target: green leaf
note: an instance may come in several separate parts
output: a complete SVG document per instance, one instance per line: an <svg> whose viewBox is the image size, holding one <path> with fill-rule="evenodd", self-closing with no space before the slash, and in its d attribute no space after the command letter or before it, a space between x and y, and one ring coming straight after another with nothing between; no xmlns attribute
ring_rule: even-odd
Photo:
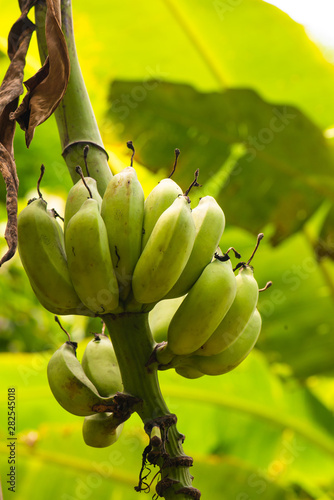
<svg viewBox="0 0 334 500"><path fill-rule="evenodd" d="M172 152L175 147L179 147L182 155L173 178L185 191L191 182L194 171L199 167L200 173L199 180L204 187L190 194L193 201L206 194L214 195L224 210L229 223L240 226L256 234L270 222L276 228L271 240L276 244L299 229L314 212L326 195L334 201L333 160L331 151L320 130L305 116L295 108L267 103L251 90L243 89L228 90L222 93L201 93L188 86L154 82L150 82L150 90L144 90L139 100L140 82L114 82L111 88L109 117L114 122L114 129L124 142L130 136L138 151L135 159L155 172L164 167L165 176L170 170Z"/></svg>
<svg viewBox="0 0 334 500"><path fill-rule="evenodd" d="M261 0L247 0L231 2L217 0L207 3L197 0L148 2L143 5L136 5L130 0L116 4L101 0L96 0L93 11L88 4L73 4L76 40L85 78L95 107L101 117L108 82L112 79L140 80L142 84L153 77L168 81L188 83L203 91L221 90L223 84L229 87L251 87L262 95L264 99L280 103L286 102L299 107L323 128L333 125L334 107L326 96L331 95L334 82L334 67L325 60L320 50L307 36L303 27L277 8ZM5 41L11 25L19 15L19 7L3 1L1 6L2 18L0 34ZM31 45L29 62L38 68L38 54L36 45ZM0 47L5 53L5 43ZM105 18L112 20L106 24Z"/></svg>
<svg viewBox="0 0 334 500"><path fill-rule="evenodd" d="M317 255L319 259L323 259L324 257L328 257L334 261L334 206L332 206L328 212L323 223L321 230L316 242L314 243L316 255Z"/></svg>
<svg viewBox="0 0 334 500"><path fill-rule="evenodd" d="M130 0L117 4L111 4L104 0L97 0L93 12L88 5L73 5L76 35L80 60L84 62L83 69L95 105L99 111L103 110L102 96L106 94L106 84L112 79L140 80L142 86L149 79L156 78L171 82L187 83L203 91L220 90L224 87L249 87L258 92L266 100L298 106L322 128L333 126L334 104L328 99L334 84L334 70L332 65L326 61L318 47L309 39L303 27L277 8L261 0L248 0L229 2L216 0L208 3L198 0L166 0L162 2L147 2L143 5L136 5ZM112 19L112 28L105 21L106 17Z"/></svg>
<svg viewBox="0 0 334 500"><path fill-rule="evenodd" d="M268 368L267 364L259 354L253 351L246 361L233 371L221 377L204 377L194 380L176 379L173 373L161 374L163 392L178 403L170 409L178 414L180 428L186 428L186 442L190 448L194 445L202 453L220 453L235 456L258 468L265 476L286 484L292 479L311 491L316 486L329 488L333 479L332 465L334 458L334 434L332 413L327 409L304 387L293 382L283 383ZM205 438L200 437L203 429ZM316 462L316 469L311 470Z"/></svg>
<svg viewBox="0 0 334 500"><path fill-rule="evenodd" d="M202 490L204 496L217 500L223 498L251 498L263 490L268 500L318 499L321 494L325 496L333 479L334 445L334 432L331 423L332 415L306 388L295 384L284 384L271 372L262 356L253 352L248 359L233 372L220 377L206 377L192 381L181 378L174 371L161 373L162 389L167 398L170 411L178 414L178 429L186 434L185 451L195 459L193 470L195 481L194 485ZM81 433L82 419L64 411L53 398L46 379L46 367L50 353L43 356L34 354L1 354L0 359L0 378L7 380L5 387L15 387L17 408L17 498L56 499L72 500L84 494L86 498L136 499L138 494L132 488L137 484L142 452L147 444L147 439L138 416L134 415L126 423L120 439L111 447L103 449L89 448L84 444ZM0 402L1 425L0 470L2 477L7 473L6 422L6 395ZM157 471L153 468L150 476L151 480Z"/></svg>

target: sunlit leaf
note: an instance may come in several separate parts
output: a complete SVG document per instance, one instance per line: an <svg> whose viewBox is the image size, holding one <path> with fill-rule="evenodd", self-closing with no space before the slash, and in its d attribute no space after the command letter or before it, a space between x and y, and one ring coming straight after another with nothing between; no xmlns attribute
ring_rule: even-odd
<svg viewBox="0 0 334 500"><path fill-rule="evenodd" d="M254 354L235 371L220 377L207 377L193 381L186 380L171 372L161 373L162 386L171 411L178 414L178 428L186 434L185 449L196 460L192 471L195 476L195 484L214 500L220 500L223 488L232 499L242 494L255 495L262 489L270 500L294 500L301 497L294 490L305 491L302 498L315 499L315 491L325 494L333 478L334 432L330 424L331 414L303 386L282 384L271 372L262 357ZM16 387L20 415L17 431L20 460L17 469L21 479L17 484L18 495L27 495L34 488L34 498L54 497L54 491L65 498L74 498L85 490L87 498L136 499L138 494L132 488L137 484L142 452L148 441L138 417L134 415L127 421L120 439L111 448L99 449L89 448L84 444L81 433L82 418L74 416L64 411L53 398L46 380L46 365L50 355L43 355L2 355L0 372L7 373L10 367L12 374L10 386ZM0 456L6 456L6 446L0 445ZM302 477L301 470L308 470L308 478ZM1 472L5 471L5 460L1 460ZM41 477L36 488L36 475ZM152 468L151 479L157 471Z"/></svg>
<svg viewBox="0 0 334 500"><path fill-rule="evenodd" d="M276 228L271 241L277 243L299 229L314 212L326 196L334 200L334 165L331 152L320 130L305 116L295 108L267 103L252 91L245 89L236 89L218 93L203 94L188 86L154 82L150 82L150 90L139 92L140 82L114 82L111 88L109 117L114 122L114 133L118 134L124 142L130 136L137 148L137 159L154 172L164 167L167 175L170 170L172 152L177 146L182 154L173 178L186 190L196 169L200 170L199 181L203 184L203 188L190 196L197 198L206 194L214 195L225 212L229 223L240 226L257 234L269 221ZM243 146L236 156L234 147L238 146Z"/></svg>

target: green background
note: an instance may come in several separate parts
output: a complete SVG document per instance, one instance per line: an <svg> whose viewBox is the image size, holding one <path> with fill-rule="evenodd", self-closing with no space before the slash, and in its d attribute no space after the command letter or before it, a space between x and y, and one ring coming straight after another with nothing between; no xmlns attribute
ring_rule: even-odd
<svg viewBox="0 0 334 500"><path fill-rule="evenodd" d="M331 257L334 253L334 163L331 130L334 126L334 68L301 27L278 9L260 0L216 1L193 0L146 2L95 0L94 5L73 0L74 22L80 63L114 173L130 163L125 141L132 139L136 147L135 166L146 194L171 170L176 146L182 150L175 179L186 190L199 167L201 187L192 193L192 207L202 195L215 195L226 215L227 225L221 243L222 250L232 245L245 257L251 253L258 231L266 233L254 262L255 276L261 287L270 279L275 285L259 298L264 327L257 345L247 360L234 371L224 376L187 380L170 371L160 374L162 389L171 411L178 415L180 431L186 433L185 452L194 457L193 475L204 499L253 500L334 499L334 338L333 331L334 269ZM8 386L17 388L17 499L100 499L116 500L138 498L135 487L146 439L140 420L135 415L126 423L120 440L110 448L97 450L86 447L81 436L82 420L63 411L54 400L46 382L46 364L52 352L64 341L62 332L34 296L17 256L0 269L0 413L0 469L5 499L13 497L7 490L6 406ZM53 116L37 130L29 151L25 148L23 131L16 130L15 155L20 181L20 211L34 194L41 162L47 167L41 191L49 204L63 214L65 197L71 184L62 156ZM6 33L19 15L17 3L0 0L0 74L3 78L7 67ZM64 316L63 324L80 344L81 353L91 332L101 329L98 320ZM30 77L40 67L34 35L28 55L25 77ZM5 230L5 189L0 181L0 234ZM6 242L1 237L0 249L3 254Z"/></svg>

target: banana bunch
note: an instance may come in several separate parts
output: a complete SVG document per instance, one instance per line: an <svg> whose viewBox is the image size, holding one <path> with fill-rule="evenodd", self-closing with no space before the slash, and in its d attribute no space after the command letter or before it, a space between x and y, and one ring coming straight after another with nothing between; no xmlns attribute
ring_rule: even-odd
<svg viewBox="0 0 334 500"><path fill-rule="evenodd" d="M66 203L63 224L58 223L56 211L49 209L39 190L42 172L37 184L38 198L30 201L18 216L18 245L20 257L34 292L43 306L52 313L61 315L78 314L89 316L148 314L150 327L158 343L146 364L154 363L159 370L174 368L179 375L189 379L196 379L205 375L219 375L230 371L240 364L253 349L261 330L261 318L258 308L259 288L250 264L263 236L259 234L256 246L249 260L233 267L230 257L232 249L237 259L241 257L232 247L222 254L219 246L225 227L225 214L212 196L205 196L192 208L188 195L191 188L197 185L198 170L193 182L185 193L171 178L161 180L146 198L131 161L131 165L112 177L104 193L99 193L95 180L90 177L86 164L87 177L76 167L80 178L69 191ZM111 341L101 332L88 343L80 363L76 355L77 344L69 339L51 356L47 369L49 386L57 402L67 411L83 418L82 432L85 443L89 446L100 448L112 445L119 438L126 420L142 400L124 390L120 371ZM124 343L129 341L124 331ZM175 168L179 151L176 150ZM124 382L128 373L123 373Z"/></svg>
<svg viewBox="0 0 334 500"><path fill-rule="evenodd" d="M258 285L254 277L253 269L250 263L264 234L260 234L255 248L248 262L242 262L233 270L228 254L216 253L213 260L206 266L199 277L186 296L182 298L182 302L178 304L175 299L162 302L150 312L150 323L155 335L162 339L162 332L166 333L167 342L158 343L155 355L161 369L175 368L176 372L187 378L197 378L205 374L210 375L217 375L228 372L240 364L254 347L261 330L261 317L257 308L259 293ZM239 268L237 276L233 272ZM270 281L264 289L272 285Z"/></svg>
<svg viewBox="0 0 334 500"><path fill-rule="evenodd" d="M81 177L70 191L66 202L63 227L57 222L54 211L49 210L39 190L40 177L37 186L39 198L31 201L18 217L18 243L21 259L35 294L45 308L56 314L77 314L96 316L150 311L149 322L156 339L168 341L157 346L155 354L160 369L174 368L179 374L188 378L196 378L205 374L223 373L240 363L253 347L261 328L261 319L257 309L259 289L250 263L263 236L259 235L256 247L249 260L239 264L233 269L229 254L232 249L236 257L241 258L232 246L225 254L221 252L219 246L225 227L225 214L212 196L204 196L193 209L188 196L191 186L200 186L197 182L198 170L189 189L185 192L170 178L161 180L146 198L131 161L131 165L112 177L102 197L98 191L95 180L88 175L84 177L79 166L76 170ZM50 361L50 385L60 403L70 412L73 404L78 414L86 416L84 436L87 442L91 442L90 435L93 428L107 429L116 438L118 426L111 432L116 418L107 411L97 417L94 407L121 390L122 384L111 344L107 337L99 335L90 343L80 364L75 356L75 349L69 341L55 353L54 363L61 363L68 378L77 380L72 387L80 386L79 399L67 394L64 385L57 386ZM86 404L78 404L85 393Z"/></svg>
<svg viewBox="0 0 334 500"><path fill-rule="evenodd" d="M19 253L32 287L42 305L55 314L80 314L90 316L100 316L125 312L145 312L162 300L177 299L189 293L193 296L197 294L192 288L205 270L206 280L228 271L224 264L210 263L216 250L225 226L225 215L212 196L204 196L196 208L191 209L187 191L184 195L179 186L170 178L161 180L145 200L143 190L132 165L112 177L102 198L99 193L94 179L88 176L84 177L80 167L75 168L81 179L70 189L66 202L63 228L57 221L39 192L40 196L26 207L19 216ZM214 311L211 322L214 328L224 312L224 306L215 307L215 301L211 307ZM202 347L202 339L198 339L198 347ZM201 290L201 286L196 285L196 290ZM198 302L202 300L199 293ZM198 185L195 180L192 185Z"/></svg>
<svg viewBox="0 0 334 500"><path fill-rule="evenodd" d="M51 356L47 369L48 382L51 390L58 403L67 411L75 415L85 417L83 424L83 436L86 444L96 447L102 447L111 445L117 440L123 427L123 422L121 418L113 413L113 409L117 407L115 395L122 390L122 381L112 345L108 337L104 335L95 335L94 339L88 343L83 356L81 364L76 356L77 344L69 339Z"/></svg>

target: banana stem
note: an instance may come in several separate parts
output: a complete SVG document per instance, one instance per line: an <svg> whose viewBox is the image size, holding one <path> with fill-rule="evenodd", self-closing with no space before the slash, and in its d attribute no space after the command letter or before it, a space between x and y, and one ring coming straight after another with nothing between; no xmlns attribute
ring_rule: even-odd
<svg viewBox="0 0 334 500"><path fill-rule="evenodd" d="M149 446L146 450L145 460L160 467L161 479L158 484L158 495L168 500L184 500L200 497L200 492L191 486L192 480L189 470L193 460L184 454L182 446L184 436L178 432L175 423L177 418L170 413L161 393L158 380L156 366L145 367L154 347L154 341L148 323L148 313L124 313L117 315L104 315L103 319L111 336L121 373L125 392L139 397L142 401L136 409L144 424L146 432L149 436L153 427L159 425L162 436L162 449L157 451L155 446ZM66 93L55 113L64 158L73 182L77 182L78 178L76 167L80 166L82 171L86 171L84 147L90 145L87 160L90 176L96 179L99 192L102 196L112 175L107 162L107 157L83 79L77 56L73 32L71 0L61 0L62 12L62 27L68 47L71 66L71 73ZM47 47L45 33L46 2L41 0L35 6L38 45L42 64L47 56ZM141 483L137 489L141 490Z"/></svg>
<svg viewBox="0 0 334 500"><path fill-rule="evenodd" d="M148 313L125 313L118 315L103 315L103 319L109 332L115 350L121 373L125 392L140 398L142 402L136 409L144 424L149 436L156 422L161 422L164 417L168 418L170 413L161 393L157 373L156 366L150 364L150 368L145 366L153 350L155 344L148 323ZM168 439L165 444L167 455L158 457L154 463L163 468L161 472L161 479L160 486L162 486L161 496L168 500L185 500L190 498L194 493L198 491L191 487L192 478L189 471L190 458L185 455L182 446L184 436L179 433L174 422L168 429ZM172 487L163 490L164 485L171 484L176 481ZM175 492L183 488L187 490L184 494ZM168 463L172 464L169 468Z"/></svg>
<svg viewBox="0 0 334 500"><path fill-rule="evenodd" d="M90 176L96 179L99 192L102 196L112 175L108 163L108 156L105 150L82 75L77 55L73 30L71 0L61 0L62 20L62 27L69 53L71 68L70 77L65 95L55 112L55 116L61 142L63 156L67 165L69 172L74 183L78 181L79 177L75 169L79 165L85 173L84 147L89 144L89 151L87 158ZM43 64L48 54L45 32L46 2L37 2L35 9L35 17L38 46L41 60Z"/></svg>

